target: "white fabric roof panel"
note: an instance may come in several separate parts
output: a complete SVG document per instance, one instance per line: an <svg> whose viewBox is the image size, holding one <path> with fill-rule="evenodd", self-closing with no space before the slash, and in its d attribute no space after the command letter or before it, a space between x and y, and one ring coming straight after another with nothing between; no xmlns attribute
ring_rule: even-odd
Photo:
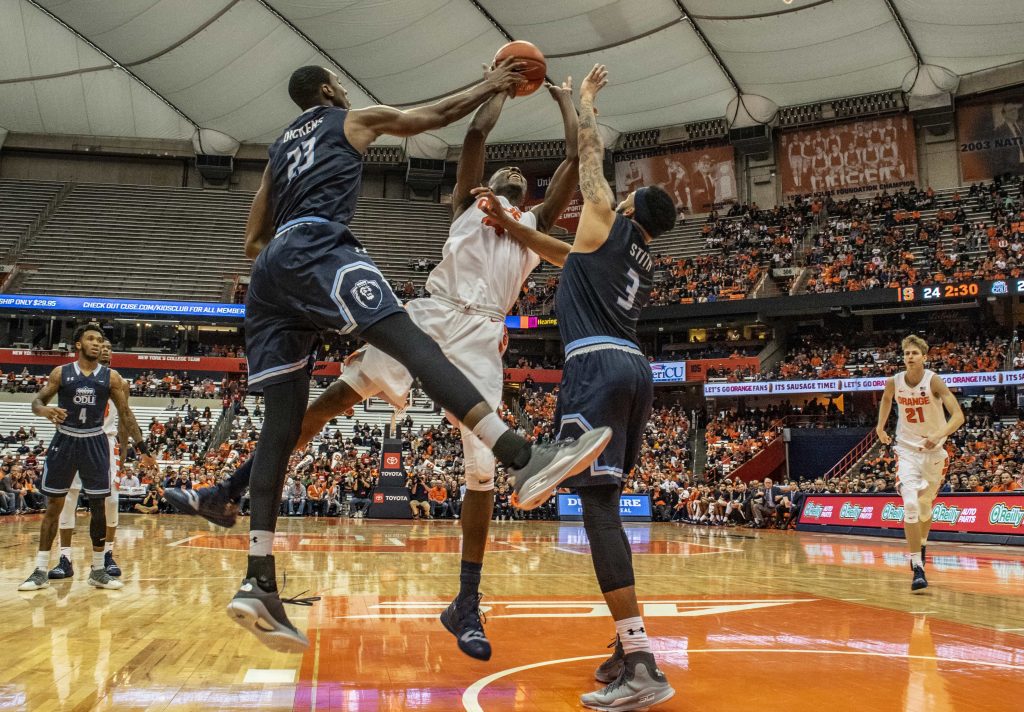
<svg viewBox="0 0 1024 712"><path fill-rule="evenodd" d="M973 0L966 2L959 0L893 0L926 62L944 67L956 74L962 75L993 67L1024 60L1024 3L1019 0Z"/></svg>
<svg viewBox="0 0 1024 712"><path fill-rule="evenodd" d="M15 131L189 139L198 127L219 131L239 141L270 142L297 113L285 91L290 71L303 64L322 64L337 71L356 108L375 103L370 94L391 105L413 105L444 95L480 80L480 68L510 36L535 42L549 57L548 75L558 82L571 73L577 86L594 62L607 63L612 84L599 97L600 121L607 129L622 132L723 116L736 91L674 0L476 0L485 12L463 0L0 0L0 127ZM685 8L744 93L762 95L780 106L898 88L917 62L885 0L728 0L682 0ZM925 62L962 74L1024 60L1022 0L892 0ZM491 136L495 142L561 138L563 128L555 106L543 90L530 97L511 100ZM411 144L435 154L440 143L460 144L469 118Z"/></svg>

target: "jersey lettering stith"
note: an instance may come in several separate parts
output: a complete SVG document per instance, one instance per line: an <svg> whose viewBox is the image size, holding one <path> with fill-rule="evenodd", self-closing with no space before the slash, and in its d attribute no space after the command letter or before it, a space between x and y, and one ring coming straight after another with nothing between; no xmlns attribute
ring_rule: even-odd
<svg viewBox="0 0 1024 712"><path fill-rule="evenodd" d="M641 310L648 302L652 285L653 263L640 230L630 219L617 214L607 240L601 248L592 253L570 253L564 266L555 300L559 329L564 344L589 336L609 336L636 342L636 326Z"/></svg>
<svg viewBox="0 0 1024 712"><path fill-rule="evenodd" d="M92 374L87 376L76 368L76 362L62 366L61 372L61 383L58 392L58 406L68 412L62 427L77 430L91 430L103 427L109 398L110 382L110 369L101 365Z"/></svg>
<svg viewBox="0 0 1024 712"><path fill-rule="evenodd" d="M282 135L269 149L273 196L275 225L280 226L291 220L302 217L318 217L347 225L353 217L360 188L362 169L362 155L348 143L344 133L344 124L348 111L337 107L316 107L303 113L291 123Z"/></svg>

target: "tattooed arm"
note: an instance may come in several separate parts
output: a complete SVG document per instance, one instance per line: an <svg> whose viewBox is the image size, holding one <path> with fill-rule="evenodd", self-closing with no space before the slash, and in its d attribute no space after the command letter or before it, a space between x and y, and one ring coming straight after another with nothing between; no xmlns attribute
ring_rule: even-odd
<svg viewBox="0 0 1024 712"><path fill-rule="evenodd" d="M603 65L595 65L582 83L580 94L579 129L579 182L584 204L572 250L576 252L593 252L600 248L606 240L615 217L612 193L603 173L604 147L598 128L594 103L595 96L607 83L607 71Z"/></svg>
<svg viewBox="0 0 1024 712"><path fill-rule="evenodd" d="M137 421L129 405L129 388L127 383L118 372L112 370L110 380L110 398L117 410L119 418L118 428L122 459L126 456L130 438L134 443L136 449L140 452L142 464L147 467L156 467L156 461L150 454Z"/></svg>

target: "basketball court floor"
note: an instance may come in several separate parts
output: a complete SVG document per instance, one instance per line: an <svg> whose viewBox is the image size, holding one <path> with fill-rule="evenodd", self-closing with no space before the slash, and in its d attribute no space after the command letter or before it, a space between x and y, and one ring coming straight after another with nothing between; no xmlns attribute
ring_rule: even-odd
<svg viewBox="0 0 1024 712"><path fill-rule="evenodd" d="M309 634L311 645L306 655L277 654L264 648L228 620L223 610L239 582L245 559L245 520L231 534L184 516L122 515L117 547L126 585L122 591L96 591L85 584L87 519L80 514L75 554L76 578L35 593L17 593L16 587L30 571L38 535L38 516L1 520L0 710L200 710L557 712L580 709L578 694L597 688L591 672L607 654L614 628L596 588L582 525L550 522L495 522L483 584L488 633L496 652L487 664L464 657L436 618L457 589L459 530L457 522L398 523L367 520L282 519L276 547L279 576L287 574L286 595L309 591L323 598L311 608L288 606L292 620ZM948 712L1021 709L1024 686L1024 549L942 544L929 546L929 590L911 595L903 548L895 541L787 532L709 529L662 524L629 524L642 608L659 660L678 694L656 710L715 712L743 710Z"/></svg>

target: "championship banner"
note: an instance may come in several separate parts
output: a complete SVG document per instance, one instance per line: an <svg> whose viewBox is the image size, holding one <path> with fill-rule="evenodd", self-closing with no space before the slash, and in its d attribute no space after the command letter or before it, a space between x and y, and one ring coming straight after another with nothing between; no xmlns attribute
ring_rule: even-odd
<svg viewBox="0 0 1024 712"><path fill-rule="evenodd" d="M723 396L764 395L804 393L860 392L884 390L887 376L866 378L828 379L726 383L707 383L704 387L704 397ZM1024 385L1024 370L1011 371L939 374L940 378L951 388Z"/></svg>
<svg viewBox="0 0 1024 712"><path fill-rule="evenodd" d="M962 182L987 180L1006 173L1024 174L1024 90L1017 89L990 96L980 101L958 105L956 113L959 152Z"/></svg>
<svg viewBox="0 0 1024 712"><path fill-rule="evenodd" d="M1014 536L1024 537L1024 491L1002 493L951 493L938 496L933 506L931 531ZM818 526L846 527L860 529L889 529L902 530L904 511L902 500L898 495L851 495L828 494L808 496L804 501L797 523L806 531Z"/></svg>
<svg viewBox="0 0 1024 712"><path fill-rule="evenodd" d="M545 175L528 174L524 176L527 181L527 192L524 204L525 208L529 209L543 202L547 190L550 184L551 176ZM582 196L578 188L574 192L569 204L555 224L563 228L570 234L575 234L578 224L583 205Z"/></svg>
<svg viewBox="0 0 1024 712"><path fill-rule="evenodd" d="M910 117L904 115L882 119L836 124L823 129L804 130L782 133L780 140L780 166L783 193L786 197L826 191L841 195L905 188L916 184L917 174L915 135Z"/></svg>
<svg viewBox="0 0 1024 712"><path fill-rule="evenodd" d="M640 187L658 185L674 198L678 211L688 214L707 213L725 204L735 203L737 199L737 188L734 150L732 146L718 146L642 158L626 159L615 164L615 179L617 199L621 201L631 192Z"/></svg>

